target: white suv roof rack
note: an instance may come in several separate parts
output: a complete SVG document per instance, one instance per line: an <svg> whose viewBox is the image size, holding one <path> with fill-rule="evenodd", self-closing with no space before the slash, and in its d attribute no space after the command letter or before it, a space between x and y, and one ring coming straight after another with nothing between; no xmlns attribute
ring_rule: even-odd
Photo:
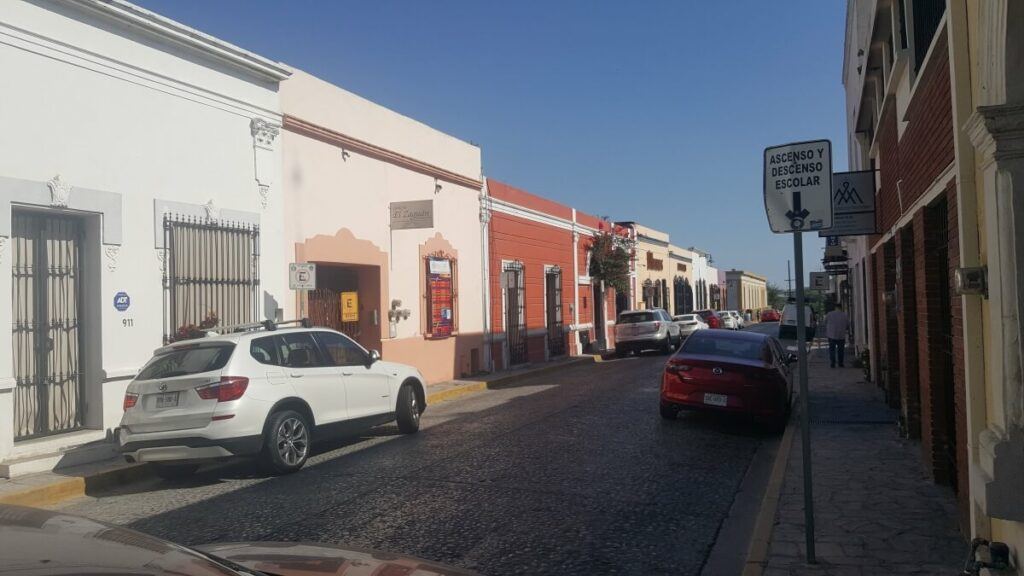
<svg viewBox="0 0 1024 576"><path fill-rule="evenodd" d="M222 327L216 326L206 331L207 336L220 335L224 335L233 333L262 330L269 331L274 331L283 326L288 325L297 325L303 328L310 328L312 325L308 318L297 319L277 322L270 320L265 320L261 322L257 322L225 326Z"/></svg>

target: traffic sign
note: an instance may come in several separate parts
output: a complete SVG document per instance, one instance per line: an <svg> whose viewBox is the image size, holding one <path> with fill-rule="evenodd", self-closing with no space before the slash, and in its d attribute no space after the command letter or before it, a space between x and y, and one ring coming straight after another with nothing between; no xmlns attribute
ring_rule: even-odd
<svg viewBox="0 0 1024 576"><path fill-rule="evenodd" d="M316 290L316 264L310 263L291 263L289 266L289 288L293 290Z"/></svg>
<svg viewBox="0 0 1024 576"><path fill-rule="evenodd" d="M807 141L766 148L764 152L764 202L771 230L776 233L827 230L833 226L832 174L831 161L831 143L827 140Z"/></svg>
<svg viewBox="0 0 1024 576"><path fill-rule="evenodd" d="M810 272L810 287L812 290L825 291L828 287L828 274L825 272Z"/></svg>
<svg viewBox="0 0 1024 576"><path fill-rule="evenodd" d="M866 171L846 172L834 173L832 182L833 190L832 194L834 209L834 223L831 229L819 232L819 236L843 236L877 234L875 214L875 171Z"/></svg>

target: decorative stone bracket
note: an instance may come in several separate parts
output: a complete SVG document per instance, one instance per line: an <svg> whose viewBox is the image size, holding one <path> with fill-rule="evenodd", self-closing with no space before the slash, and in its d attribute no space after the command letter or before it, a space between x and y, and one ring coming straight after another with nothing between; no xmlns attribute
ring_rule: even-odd
<svg viewBox="0 0 1024 576"><path fill-rule="evenodd" d="M273 183L273 171L275 162L274 153L274 143L280 132L280 126L271 123L261 118L253 118L250 123L251 133L253 137L255 178L261 206L266 208Z"/></svg>

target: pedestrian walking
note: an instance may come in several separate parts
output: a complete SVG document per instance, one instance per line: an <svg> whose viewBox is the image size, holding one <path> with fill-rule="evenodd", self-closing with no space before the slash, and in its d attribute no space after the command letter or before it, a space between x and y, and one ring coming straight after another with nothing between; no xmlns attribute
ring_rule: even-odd
<svg viewBox="0 0 1024 576"><path fill-rule="evenodd" d="M837 305L834 309L826 315L826 335L828 339L830 367L834 368L838 365L840 367L844 367L845 344L849 321L847 314L843 311L841 305Z"/></svg>

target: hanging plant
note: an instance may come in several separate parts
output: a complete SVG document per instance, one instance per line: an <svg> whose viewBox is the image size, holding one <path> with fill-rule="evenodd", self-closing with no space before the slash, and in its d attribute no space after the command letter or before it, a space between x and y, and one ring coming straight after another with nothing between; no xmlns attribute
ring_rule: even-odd
<svg viewBox="0 0 1024 576"><path fill-rule="evenodd" d="M204 319L198 325L194 324L187 324L180 327L176 330L174 336L170 339L169 343L205 337L207 332L215 327L219 324L219 319L215 311L209 311Z"/></svg>

